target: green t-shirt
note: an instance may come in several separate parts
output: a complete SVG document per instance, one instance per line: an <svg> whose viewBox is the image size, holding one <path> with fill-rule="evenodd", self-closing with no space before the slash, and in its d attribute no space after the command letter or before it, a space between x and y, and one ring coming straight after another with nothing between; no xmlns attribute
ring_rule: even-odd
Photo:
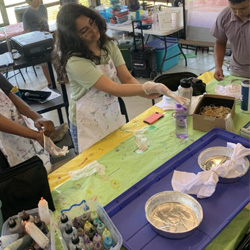
<svg viewBox="0 0 250 250"><path fill-rule="evenodd" d="M69 79L69 81L71 88L71 92L69 108L69 118L72 124L76 126L76 101L86 94L91 87L96 83L103 74L103 73L99 71L96 67L95 63L88 59L82 58L76 56L72 56L68 61L66 67L67 74ZM106 51L101 51L101 64L106 64L110 58L111 58L114 63L115 67L125 64L124 60L120 51L118 47L114 43L113 41L109 41L106 46L108 53L109 58L105 56Z"/></svg>

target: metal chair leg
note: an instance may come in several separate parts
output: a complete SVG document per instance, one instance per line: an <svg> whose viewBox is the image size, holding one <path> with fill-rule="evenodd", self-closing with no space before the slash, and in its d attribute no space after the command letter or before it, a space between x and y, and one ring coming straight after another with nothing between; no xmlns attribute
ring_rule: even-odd
<svg viewBox="0 0 250 250"><path fill-rule="evenodd" d="M33 69L36 76L37 78L37 73L35 69L35 66L33 66Z"/></svg>
<svg viewBox="0 0 250 250"><path fill-rule="evenodd" d="M26 81L22 73L21 69L19 69L19 73L20 73L22 77L24 82L26 83Z"/></svg>

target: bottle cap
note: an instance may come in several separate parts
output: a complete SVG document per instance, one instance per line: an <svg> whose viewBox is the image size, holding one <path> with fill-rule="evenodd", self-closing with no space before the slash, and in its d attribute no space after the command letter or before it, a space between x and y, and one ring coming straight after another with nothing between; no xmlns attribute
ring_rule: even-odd
<svg viewBox="0 0 250 250"><path fill-rule="evenodd" d="M79 237L75 234L74 233L71 239L71 240L74 245L78 244L80 240L79 241Z"/></svg>
<svg viewBox="0 0 250 250"><path fill-rule="evenodd" d="M15 219L11 218L9 218L8 223L8 224L10 228L14 228L16 226L16 222Z"/></svg>
<svg viewBox="0 0 250 250"><path fill-rule="evenodd" d="M68 234L72 233L73 231L73 230L72 226L67 223L65 228L65 232Z"/></svg>
<svg viewBox="0 0 250 250"><path fill-rule="evenodd" d="M25 211L23 209L23 216L22 217L23 221L28 221L30 219L30 215Z"/></svg>
<svg viewBox="0 0 250 250"><path fill-rule="evenodd" d="M191 82L189 78L184 78L180 80L180 83L181 87L186 88L190 88L191 86Z"/></svg>
<svg viewBox="0 0 250 250"><path fill-rule="evenodd" d="M61 223L66 223L68 220L67 214L66 216L64 213L62 213L60 219Z"/></svg>
<svg viewBox="0 0 250 250"><path fill-rule="evenodd" d="M41 220L37 217L39 216L35 216L34 223L37 227L40 227L42 223Z"/></svg>

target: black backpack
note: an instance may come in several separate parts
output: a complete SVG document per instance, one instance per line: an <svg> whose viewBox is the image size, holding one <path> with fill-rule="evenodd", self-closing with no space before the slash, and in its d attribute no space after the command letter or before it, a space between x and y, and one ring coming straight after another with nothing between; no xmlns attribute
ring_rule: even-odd
<svg viewBox="0 0 250 250"><path fill-rule="evenodd" d="M38 156L35 156L30 159L20 164L10 168L8 168L1 172L0 177L0 199L2 202L2 208L1 208L4 220L7 220L8 218L17 214L23 210L27 210L37 208L39 202L42 196L47 201L50 209L54 211L55 209L49 186L47 173L42 161ZM2 161L0 164L2 165Z"/></svg>
<svg viewBox="0 0 250 250"><path fill-rule="evenodd" d="M175 73L163 74L159 76L154 79L154 82L161 83L168 87L171 91L177 91L180 84L180 80L184 79L185 78L189 79L193 88L193 96L197 96L203 94L206 90L206 84L201 81L203 80L197 79L197 75L191 72L177 72L179 73Z"/></svg>

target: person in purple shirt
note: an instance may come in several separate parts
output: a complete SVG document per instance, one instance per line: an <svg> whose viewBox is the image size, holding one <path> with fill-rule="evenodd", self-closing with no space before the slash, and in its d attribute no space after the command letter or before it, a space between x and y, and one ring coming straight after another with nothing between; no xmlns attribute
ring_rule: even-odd
<svg viewBox="0 0 250 250"><path fill-rule="evenodd" d="M211 34L216 38L215 47L215 61L216 67L214 75L215 79L219 81L223 80L224 76L222 67L226 49L226 45L229 40L230 46L231 44L232 54L230 60L230 73L233 75L245 77L250 78L250 48L249 44L250 38L250 0L229 0L229 6L222 10L218 16L216 22L211 30Z"/></svg>

